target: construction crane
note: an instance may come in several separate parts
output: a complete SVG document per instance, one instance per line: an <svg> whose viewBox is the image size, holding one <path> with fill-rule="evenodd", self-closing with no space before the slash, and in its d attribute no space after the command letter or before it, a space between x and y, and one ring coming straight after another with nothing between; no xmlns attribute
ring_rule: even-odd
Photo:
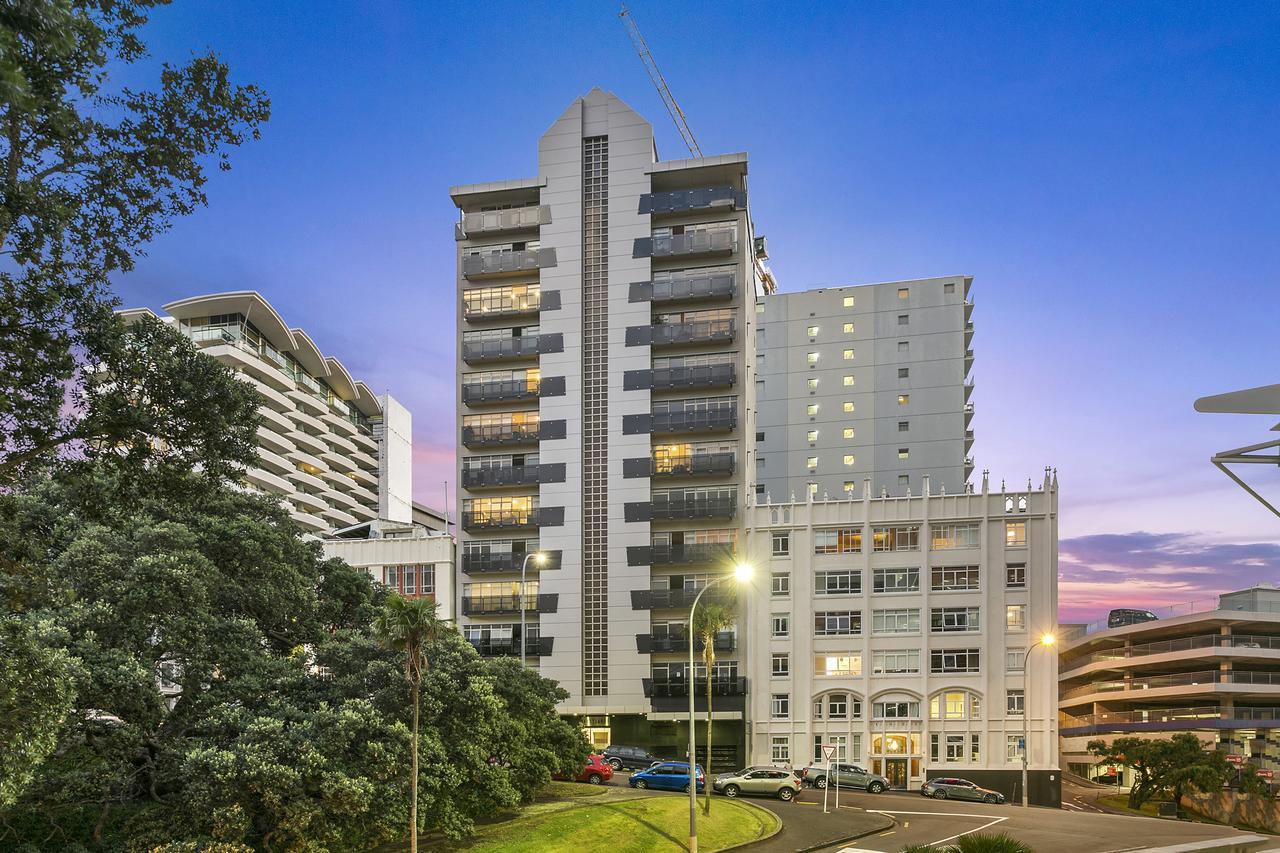
<svg viewBox="0 0 1280 853"><path fill-rule="evenodd" d="M650 50L626 4L622 3L619 15L627 30L635 49L669 113L672 120L691 154L697 157L703 156L700 148L683 112L667 84Z"/></svg>

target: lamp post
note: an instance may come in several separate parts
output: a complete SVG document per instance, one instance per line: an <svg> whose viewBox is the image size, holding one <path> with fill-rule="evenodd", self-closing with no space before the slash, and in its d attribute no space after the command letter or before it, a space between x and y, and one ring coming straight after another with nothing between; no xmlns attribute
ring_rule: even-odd
<svg viewBox="0 0 1280 853"><path fill-rule="evenodd" d="M525 598L526 582L526 573L529 560L533 559L538 566L542 567L546 561L546 554L542 552L531 552L524 557L521 567L521 577L519 595L520 623L520 662L523 668L526 662L526 602Z"/></svg>
<svg viewBox="0 0 1280 853"><path fill-rule="evenodd" d="M694 650L695 645L693 628L696 608L703 594L717 584L729 579L730 575L723 575L712 580L701 589L696 596L690 610L688 627L686 632L689 640L689 667L686 681L689 697L689 840L688 853L697 853L696 804L697 800L696 779L695 705ZM750 580L753 572L752 567L746 563L740 563L735 567L732 578L741 584ZM709 670L707 676L710 681L711 675Z"/></svg>
<svg viewBox="0 0 1280 853"><path fill-rule="evenodd" d="M1024 808L1029 806L1028 785L1028 760L1030 748L1029 735L1030 696L1029 685L1029 658L1032 651L1039 647L1051 647L1055 641L1054 634L1046 633L1040 639L1038 643L1028 648L1024 657L1023 725L1022 772L1022 804Z"/></svg>

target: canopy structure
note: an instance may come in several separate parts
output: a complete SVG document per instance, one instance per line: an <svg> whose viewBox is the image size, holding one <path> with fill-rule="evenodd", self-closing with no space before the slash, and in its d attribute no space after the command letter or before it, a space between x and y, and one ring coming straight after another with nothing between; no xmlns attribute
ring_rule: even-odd
<svg viewBox="0 0 1280 853"><path fill-rule="evenodd" d="M1195 403L1195 411L1207 413L1226 413L1280 415L1280 384L1264 386L1200 398ZM1280 517L1280 510L1227 466L1234 464L1259 464L1280 466L1280 438L1251 445L1219 452L1210 461L1274 514ZM1280 433L1280 421L1270 429Z"/></svg>

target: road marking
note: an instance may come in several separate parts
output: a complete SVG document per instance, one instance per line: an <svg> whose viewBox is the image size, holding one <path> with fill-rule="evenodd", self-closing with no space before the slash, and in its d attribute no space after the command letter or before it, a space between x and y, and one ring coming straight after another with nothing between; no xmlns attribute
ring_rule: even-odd
<svg viewBox="0 0 1280 853"><path fill-rule="evenodd" d="M1063 807L1079 811L1085 810L1080 806L1075 805L1064 801L1062 804Z"/></svg>
<svg viewBox="0 0 1280 853"><path fill-rule="evenodd" d="M965 835L983 830L1009 819L1008 817L996 817L981 826L941 839L927 843L932 846L940 845ZM883 814L904 814L961 817L982 820L988 816L960 813L949 813L906 811L872 810Z"/></svg>
<svg viewBox="0 0 1280 853"><path fill-rule="evenodd" d="M896 830L890 830L886 831L878 834L881 837L891 835L896 833Z"/></svg>

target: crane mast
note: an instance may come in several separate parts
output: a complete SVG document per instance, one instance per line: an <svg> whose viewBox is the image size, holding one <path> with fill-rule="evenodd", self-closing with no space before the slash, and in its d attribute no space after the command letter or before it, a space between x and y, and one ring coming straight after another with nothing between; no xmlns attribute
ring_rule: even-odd
<svg viewBox="0 0 1280 853"><path fill-rule="evenodd" d="M693 156L702 157L702 152L687 121L686 117L667 84L647 44L626 4L622 3L619 15L625 26L635 49L660 96L671 118L689 151Z"/></svg>

